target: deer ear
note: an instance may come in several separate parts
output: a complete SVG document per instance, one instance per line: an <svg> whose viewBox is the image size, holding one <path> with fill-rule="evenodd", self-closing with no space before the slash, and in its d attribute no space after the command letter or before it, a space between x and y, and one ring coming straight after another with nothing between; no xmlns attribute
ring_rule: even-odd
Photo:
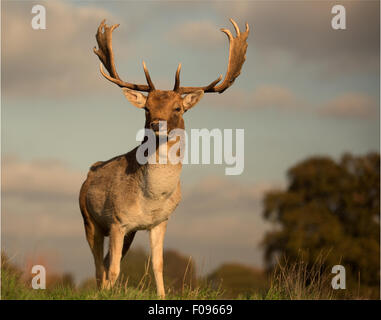
<svg viewBox="0 0 381 320"><path fill-rule="evenodd" d="M124 88L122 89L125 96L130 102L130 103L139 108L144 108L146 103L147 97L141 93L137 91L132 90L127 88Z"/></svg>
<svg viewBox="0 0 381 320"><path fill-rule="evenodd" d="M197 104L200 101L204 94L204 91L202 90L198 90L196 91L186 95L183 99L183 105L186 112L188 110Z"/></svg>

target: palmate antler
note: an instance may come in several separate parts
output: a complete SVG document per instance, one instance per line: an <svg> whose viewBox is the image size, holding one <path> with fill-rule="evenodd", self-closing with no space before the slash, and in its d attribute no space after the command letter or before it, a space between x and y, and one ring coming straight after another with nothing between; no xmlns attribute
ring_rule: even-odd
<svg viewBox="0 0 381 320"><path fill-rule="evenodd" d="M116 70L115 66L113 50L112 45L112 34L113 30L117 28L120 24L114 25L110 27L105 24L105 20L103 20L98 28L97 32L96 37L99 49L94 48L93 51L99 58L101 62L100 65L100 70L103 76L110 81L116 84L120 87L123 87L139 91L149 92L155 89L144 61L143 62L143 67L146 78L148 85L144 85L136 84L125 82L121 80ZM108 71L110 75L107 75L103 70L102 63Z"/></svg>
<svg viewBox="0 0 381 320"><path fill-rule="evenodd" d="M197 90L202 90L206 93L211 92L216 92L221 93L231 86L235 80L239 75L246 58L247 42L246 42L249 32L249 27L247 23L245 32L241 32L238 26L234 20L230 19L235 29L237 34L235 38L234 38L230 30L222 28L221 31L227 35L229 39L229 53L228 66L226 74L224 79L222 83L216 86L218 82L222 79L222 75L217 79L208 85L203 87L180 87L180 76L181 64L179 64L176 74L175 81L174 91L178 92L181 94L185 94L193 92Z"/></svg>
<svg viewBox="0 0 381 320"><path fill-rule="evenodd" d="M247 23L245 32L241 32L238 26L234 20L230 19L236 31L236 37L227 29L220 29L228 36L229 42L229 55L227 72L223 81L218 85L222 78L222 75L217 79L208 85L203 87L180 87L180 77L181 63L177 69L175 79L175 85L173 91L183 94L187 94L198 90L202 90L206 93L213 92L221 93L231 86L235 80L239 75L246 58L247 43L247 39L249 32L249 27ZM143 60L143 67L148 85L142 85L125 82L121 79L116 71L112 46L112 31L117 28L119 24L110 27L105 24L105 20L103 20L98 28L96 37L99 49L94 48L94 53L100 58L100 71L105 78L121 87L125 87L133 90L149 92L155 90L148 71ZM103 71L102 64L105 66L109 73L109 76Z"/></svg>

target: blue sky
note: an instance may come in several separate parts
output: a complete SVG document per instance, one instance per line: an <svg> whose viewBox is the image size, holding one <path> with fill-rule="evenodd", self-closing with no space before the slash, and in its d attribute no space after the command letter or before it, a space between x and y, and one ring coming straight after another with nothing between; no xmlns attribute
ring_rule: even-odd
<svg viewBox="0 0 381 320"><path fill-rule="evenodd" d="M347 15L347 30L333 30L330 25L332 2L269 1L203 2L61 1L37 2L47 7L47 30L33 31L30 26L32 2L6 1L2 5L2 142L4 201L3 245L7 251L20 250L20 256L28 253L30 246L23 244L22 235L14 226L26 216L37 221L51 218L49 211L60 203L45 202L50 187L57 186L57 195L61 185L73 185L73 191L65 203L70 213L64 222L81 242L81 251L77 255L89 258L76 201L76 191L91 164L126 152L136 146L135 134L144 125L144 112L130 105L118 87L110 83L99 74L98 60L91 50L96 44L94 36L98 25L104 17L109 24L120 23L120 27L114 32L113 43L119 75L126 81L145 83L141 62L145 59L156 88L172 89L177 63L182 62L181 80L184 85L205 85L225 72L228 52L228 42L219 27L233 29L228 20L233 17L242 29L248 21L251 29L246 61L241 74L232 87L221 95L207 93L199 104L185 115L186 128L245 129L245 170L241 176L224 177L224 165L189 165L184 167L182 183L188 199L176 215L173 234L169 225L167 246L209 262L205 268L209 269L225 261L233 260L258 266L262 265L260 238L268 227L261 219L261 197L267 188L285 185L287 168L312 155L327 155L337 158L345 152L360 154L379 150L379 1L343 1ZM195 192L211 181L221 181L212 185L216 195L226 193L231 183L237 184L237 190L251 189L255 204L238 209L235 234L244 233L246 221L253 221L257 236L250 238L250 232L238 242L229 255L222 249L228 245L217 238L208 238L209 228L200 233L200 244L192 243L192 237L180 240L181 226L203 217L205 224L222 231L231 220L213 219L213 200L204 200L209 211L192 213L198 217L191 220L191 200L200 196ZM73 237L62 252L66 267L80 277L91 276L90 267L83 267L84 260L67 263ZM46 242L60 242L40 227L40 235L29 239L36 250L56 250ZM39 206L34 218L28 212L29 200ZM236 196L231 202L248 201L250 194ZM46 181L33 176L37 166ZM21 172L33 182L24 187ZM55 164L48 171L44 171L44 163ZM138 238L137 243L143 245L145 240ZM210 245L208 250L204 248L205 242Z"/></svg>

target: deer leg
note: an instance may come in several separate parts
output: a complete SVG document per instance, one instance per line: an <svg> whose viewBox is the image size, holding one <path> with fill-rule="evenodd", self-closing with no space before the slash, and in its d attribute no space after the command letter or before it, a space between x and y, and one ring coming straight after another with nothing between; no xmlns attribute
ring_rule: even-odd
<svg viewBox="0 0 381 320"><path fill-rule="evenodd" d="M164 236L166 231L167 221L164 221L150 230L150 241L152 256L152 265L154 273L156 284L157 289L157 293L160 298L165 298L165 294L163 278L163 248Z"/></svg>
<svg viewBox="0 0 381 320"><path fill-rule="evenodd" d="M113 225L110 230L109 243L109 265L107 269L107 288L113 287L119 275L120 269L120 263L122 255L124 232L119 225Z"/></svg>
<svg viewBox="0 0 381 320"><path fill-rule="evenodd" d="M105 273L103 261L103 254L104 236L102 232L98 228L92 224L86 224L85 227L86 233L86 237L93 255L95 265L96 281L98 289L104 288L105 280Z"/></svg>

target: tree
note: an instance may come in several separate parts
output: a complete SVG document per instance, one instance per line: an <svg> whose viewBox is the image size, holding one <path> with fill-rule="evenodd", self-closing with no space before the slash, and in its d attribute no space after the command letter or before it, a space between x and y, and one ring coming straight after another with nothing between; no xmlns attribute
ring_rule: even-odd
<svg viewBox="0 0 381 320"><path fill-rule="evenodd" d="M275 230L267 233L264 240L265 252L265 259L269 270L273 268L277 257L286 257L289 262L297 261L301 252L308 263L312 264L321 253L326 254L326 266L341 264L346 268L347 276L347 283L354 285L360 276L362 286L377 287L379 283L380 258L380 154L372 153L365 156L356 157L346 153L338 162L326 157L312 157L296 165L288 171L289 184L286 190L272 191L266 194L264 202L264 217L276 225Z"/></svg>

